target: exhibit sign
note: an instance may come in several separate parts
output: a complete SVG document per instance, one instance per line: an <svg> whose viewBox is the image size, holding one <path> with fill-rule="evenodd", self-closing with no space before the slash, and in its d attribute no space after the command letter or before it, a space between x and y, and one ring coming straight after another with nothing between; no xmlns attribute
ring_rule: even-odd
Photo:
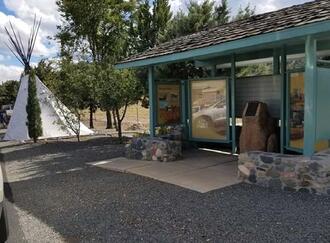
<svg viewBox="0 0 330 243"><path fill-rule="evenodd" d="M191 104L191 139L204 140L227 141L229 136L228 132L229 130L228 107L227 96L228 92L227 87L227 80L192 80L190 88L191 96L190 104Z"/></svg>
<svg viewBox="0 0 330 243"><path fill-rule="evenodd" d="M158 84L157 87L157 107L158 105L157 114L157 124L160 125L169 125L180 124L180 85L178 84Z"/></svg>
<svg viewBox="0 0 330 243"><path fill-rule="evenodd" d="M303 149L304 145L304 87L304 72L297 72L295 73L290 73L289 80L289 120L289 147L296 149Z"/></svg>

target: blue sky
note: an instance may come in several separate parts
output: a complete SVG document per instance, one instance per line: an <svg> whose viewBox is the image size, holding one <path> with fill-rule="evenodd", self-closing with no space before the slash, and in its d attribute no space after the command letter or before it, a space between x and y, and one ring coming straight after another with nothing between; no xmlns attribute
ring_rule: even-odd
<svg viewBox="0 0 330 243"><path fill-rule="evenodd" d="M0 83L6 80L13 79L19 79L21 73L23 68L8 50L4 43L8 40L1 27L8 26L9 19L14 24L18 31L22 34L23 38L27 38L33 21L34 14L37 14L38 17L42 17L42 24L36 44L34 55L32 62L37 63L42 58L56 58L58 51L58 44L48 40L47 36L53 36L56 32L56 25L59 24L60 17L57 11L55 0L0 0L0 74ZM240 6L246 6L249 2L252 6L256 6L257 13L260 13L272 11L285 7L306 2L311 0L228 0L232 13L235 13ZM173 12L176 12L180 9L185 10L186 3L190 0L170 0ZM216 2L220 2L220 0L216 0ZM202 2L202 0L198 0L197 1Z"/></svg>

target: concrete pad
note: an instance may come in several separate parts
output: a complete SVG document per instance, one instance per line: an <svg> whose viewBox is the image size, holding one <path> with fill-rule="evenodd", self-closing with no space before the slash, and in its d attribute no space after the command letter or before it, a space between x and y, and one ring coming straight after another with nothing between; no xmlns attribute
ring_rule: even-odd
<svg viewBox="0 0 330 243"><path fill-rule="evenodd" d="M212 166L214 166L220 164L224 164L236 161L236 158L229 156L228 156L221 155L216 157L215 156L203 157L198 157L200 156L194 157L190 157L182 161L179 161L175 163L182 164L195 168L206 168Z"/></svg>
<svg viewBox="0 0 330 243"><path fill-rule="evenodd" d="M127 170L128 172L148 177L158 180L166 180L170 175L174 175L187 173L197 169L196 168L175 162L169 163L164 163L156 162L154 163L143 167L139 167L131 168Z"/></svg>
<svg viewBox="0 0 330 243"><path fill-rule="evenodd" d="M173 184L177 185L193 190L203 193L233 185L240 183L237 177L237 168L236 163L232 163L225 165L219 165L197 170L192 171L187 173L175 175L171 175L167 177L167 182Z"/></svg>
<svg viewBox="0 0 330 243"><path fill-rule="evenodd" d="M237 176L237 157L201 151L192 151L192 153L186 154L184 160L167 163L163 163L155 161L145 161L131 160L124 158L118 158L107 161L102 161L89 164L96 166L110 170L135 174L183 187L192 190L203 193L229 186L239 183Z"/></svg>
<svg viewBox="0 0 330 243"><path fill-rule="evenodd" d="M91 163L88 164L94 166L96 166L105 169L122 172L126 172L130 169L142 167L155 163L155 162L150 161L130 160L123 158L119 157L121 158L117 158L106 161L102 161Z"/></svg>

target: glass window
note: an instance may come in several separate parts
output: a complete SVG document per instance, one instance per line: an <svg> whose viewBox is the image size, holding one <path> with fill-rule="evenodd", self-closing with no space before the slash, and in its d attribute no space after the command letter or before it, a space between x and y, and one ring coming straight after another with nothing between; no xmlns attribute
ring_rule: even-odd
<svg viewBox="0 0 330 243"><path fill-rule="evenodd" d="M227 140L228 134L227 99L227 80L197 80L195 81L191 81L191 94L192 128L192 138L214 140Z"/></svg>
<svg viewBox="0 0 330 243"><path fill-rule="evenodd" d="M180 85L178 84L158 84L157 89L157 98L158 104L157 121L158 125L164 125L179 124L180 122Z"/></svg>
<svg viewBox="0 0 330 243"><path fill-rule="evenodd" d="M289 92L289 99L290 103L289 108L289 147L297 149L303 149L304 145L304 73L303 72L299 73L290 73Z"/></svg>

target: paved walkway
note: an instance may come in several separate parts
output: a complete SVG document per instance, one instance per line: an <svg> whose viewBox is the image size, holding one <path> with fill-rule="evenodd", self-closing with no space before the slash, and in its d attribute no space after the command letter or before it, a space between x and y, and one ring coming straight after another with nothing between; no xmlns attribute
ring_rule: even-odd
<svg viewBox="0 0 330 243"><path fill-rule="evenodd" d="M91 163L89 164L105 169L122 172L135 174L172 184L196 191L203 193L233 185L239 183L237 179L237 157L212 152L200 151L187 151L184 156L184 160L174 162L164 163L152 161L146 161L130 160L122 157L110 160Z"/></svg>

